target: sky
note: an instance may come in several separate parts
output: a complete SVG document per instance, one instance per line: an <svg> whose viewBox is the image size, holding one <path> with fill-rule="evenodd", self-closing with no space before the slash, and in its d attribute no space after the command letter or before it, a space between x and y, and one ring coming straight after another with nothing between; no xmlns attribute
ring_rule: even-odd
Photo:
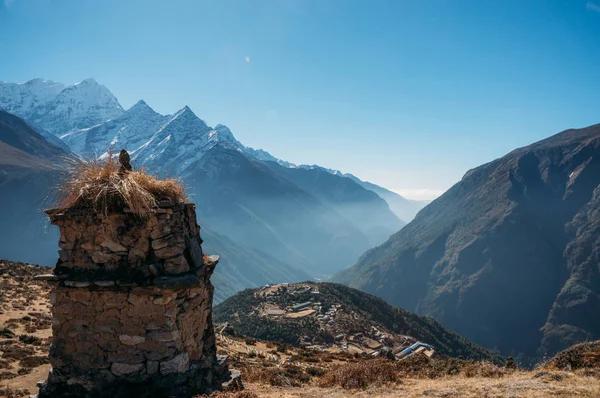
<svg viewBox="0 0 600 398"><path fill-rule="evenodd" d="M600 0L213 0L126 0L0 0L0 81L21 82L40 77L69 84L91 77L108 87L126 109L142 98L159 113L172 114L186 105L210 125L225 124L244 145L267 150L275 156L299 164L316 164L350 173L414 199L432 199L457 182L470 169L563 130L600 123Z"/></svg>

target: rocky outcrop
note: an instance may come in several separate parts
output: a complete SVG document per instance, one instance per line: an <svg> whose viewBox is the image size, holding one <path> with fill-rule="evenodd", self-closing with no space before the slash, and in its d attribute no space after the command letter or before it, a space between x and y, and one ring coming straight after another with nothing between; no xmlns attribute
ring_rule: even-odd
<svg viewBox="0 0 600 398"><path fill-rule="evenodd" d="M51 372L40 390L40 397L109 397L122 396L189 397L218 390L229 374L223 359L217 359L215 336L212 324L213 286L209 280L219 257L203 255L194 205L163 203L145 220L125 211L106 215L88 210L48 210L52 222L61 228L59 259L53 274L39 277L54 283L51 297L53 321L52 345L50 351Z"/></svg>

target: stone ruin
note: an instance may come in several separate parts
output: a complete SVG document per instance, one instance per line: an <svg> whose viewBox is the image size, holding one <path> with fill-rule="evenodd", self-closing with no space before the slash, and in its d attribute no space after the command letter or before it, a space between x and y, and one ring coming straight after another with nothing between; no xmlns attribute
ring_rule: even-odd
<svg viewBox="0 0 600 398"><path fill-rule="evenodd" d="M230 374L223 358L216 355L216 341L212 321L213 286L209 280L218 260L217 256L203 255L194 204L163 201L144 219L126 210L104 214L88 209L57 209L46 211L52 223L60 228L59 259L53 273L40 277L52 283L52 343L50 349L51 369L47 381L40 383L40 397L187 397L219 390Z"/></svg>

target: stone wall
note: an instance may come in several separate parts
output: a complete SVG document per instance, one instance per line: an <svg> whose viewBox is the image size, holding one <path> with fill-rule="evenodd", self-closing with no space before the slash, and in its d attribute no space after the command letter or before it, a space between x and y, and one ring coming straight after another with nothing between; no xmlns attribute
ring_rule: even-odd
<svg viewBox="0 0 600 398"><path fill-rule="evenodd" d="M159 205L158 209L146 218L137 217L127 211L106 215L88 210L66 209L48 210L52 223L60 227L59 258L55 273L74 279L88 280L94 278L129 281L148 286L152 278L163 275L176 275L189 273L194 266L199 267L203 264L199 227L196 221L195 205L191 204L171 204L167 202Z"/></svg>
<svg viewBox="0 0 600 398"><path fill-rule="evenodd" d="M216 356L216 344L212 321L213 287L209 279L219 258L204 256L193 204L178 205L164 204L145 220L126 212L104 215L88 211L49 211L52 222L60 227L60 258L53 274L41 277L55 284L52 294L53 333L50 357L52 368L47 381L40 389L40 397L96 396L101 397L131 396L186 397L218 390L228 375L227 366Z"/></svg>

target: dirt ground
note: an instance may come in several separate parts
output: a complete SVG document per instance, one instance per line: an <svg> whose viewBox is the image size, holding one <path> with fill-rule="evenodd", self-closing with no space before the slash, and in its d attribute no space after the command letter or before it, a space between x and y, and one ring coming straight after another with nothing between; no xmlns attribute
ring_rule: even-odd
<svg viewBox="0 0 600 398"><path fill-rule="evenodd" d="M339 388L322 388L315 386L289 387L277 387L252 383L245 383L247 390L256 393L259 397L270 398L311 398L315 397L332 398L350 397L363 398L381 398L404 397L410 398L423 397L456 398L496 398L517 397L522 398L571 397L594 398L600 397L600 379L596 378L579 376L574 374L559 373L566 378L560 381L538 378L533 378L530 373L525 372L501 379L477 378L451 378L432 380L409 379L398 385L360 390L346 390Z"/></svg>

